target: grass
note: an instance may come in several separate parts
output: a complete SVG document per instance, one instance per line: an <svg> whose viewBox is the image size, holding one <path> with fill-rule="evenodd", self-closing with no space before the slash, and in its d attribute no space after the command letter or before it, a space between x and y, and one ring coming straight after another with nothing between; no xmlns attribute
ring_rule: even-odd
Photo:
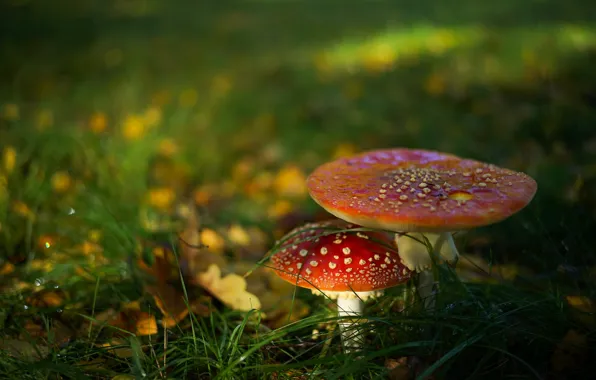
<svg viewBox="0 0 596 380"><path fill-rule="evenodd" d="M0 173L0 321L1 330L0 378L148 378L249 379L322 378L327 379L400 378L400 358L407 357L419 377L471 379L537 378L576 379L593 372L595 271L596 147L594 96L596 77L592 68L596 38L590 4L543 1L513 1L491 6L460 0L457 7L433 1L362 4L295 2L227 3L201 6L156 1L64 2L51 8L39 2L17 2L0 10L3 33L0 68L0 146L3 155ZM306 291L283 286L259 269L246 278L249 292L258 295L264 310L242 310L231 300L237 288L206 288L197 276L215 261L225 273L243 274L261 260L279 237L296 225L325 217L304 192L304 176L318 165L344 153L398 146L438 149L527 172L537 180L540 190L528 208L505 222L457 235L457 245L465 254L457 274L441 267L443 288L437 313L430 315L414 307L403 313L402 288L367 303L362 329L367 337L361 354L342 354L333 303ZM197 227L204 229L197 242L211 246L200 250L177 241L177 235ZM189 315L164 328L167 313ZM198 209L195 222L189 223L188 204ZM477 274L468 258L492 276Z"/></svg>

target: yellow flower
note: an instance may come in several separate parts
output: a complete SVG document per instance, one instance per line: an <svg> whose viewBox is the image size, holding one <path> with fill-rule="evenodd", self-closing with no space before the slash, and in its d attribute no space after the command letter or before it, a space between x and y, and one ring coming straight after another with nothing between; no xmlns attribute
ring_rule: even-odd
<svg viewBox="0 0 596 380"><path fill-rule="evenodd" d="M145 120L141 117L137 115L130 115L125 118L123 129L123 135L125 139L130 140L136 140L140 138L145 134L146 130Z"/></svg>
<svg viewBox="0 0 596 380"><path fill-rule="evenodd" d="M7 174L11 174L14 169L16 162L17 153L14 147L10 146L6 146L3 150L3 166L6 173Z"/></svg>
<svg viewBox="0 0 596 380"><path fill-rule="evenodd" d="M147 195L147 202L152 206L159 209L166 210L171 206L175 199L176 194L172 188L165 187L150 189Z"/></svg>
<svg viewBox="0 0 596 380"><path fill-rule="evenodd" d="M51 184L54 191L61 193L66 192L72 185L72 180L70 176L67 172L63 171L59 171L54 173L51 179Z"/></svg>
<svg viewBox="0 0 596 380"><path fill-rule="evenodd" d="M14 103L4 104L2 111L2 115L5 119L10 121L14 121L19 119L20 115L19 107L15 104Z"/></svg>
<svg viewBox="0 0 596 380"><path fill-rule="evenodd" d="M106 129L107 125L107 118L105 114L103 113L97 112L99 113L95 113L90 117L89 122L89 127L91 131L97 134L98 134L102 132Z"/></svg>

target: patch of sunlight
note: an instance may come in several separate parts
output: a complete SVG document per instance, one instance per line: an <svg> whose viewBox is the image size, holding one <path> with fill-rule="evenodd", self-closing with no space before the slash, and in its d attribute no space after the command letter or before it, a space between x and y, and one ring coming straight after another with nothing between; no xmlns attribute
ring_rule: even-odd
<svg viewBox="0 0 596 380"><path fill-rule="evenodd" d="M421 56L439 56L457 47L474 46L487 37L485 28L475 26L455 28L442 28L431 26L416 26L414 27L388 31L365 39L355 40L345 40L333 46L314 52L314 63L318 71L325 73L348 71L363 69L370 71L382 71L403 61L412 61Z"/></svg>

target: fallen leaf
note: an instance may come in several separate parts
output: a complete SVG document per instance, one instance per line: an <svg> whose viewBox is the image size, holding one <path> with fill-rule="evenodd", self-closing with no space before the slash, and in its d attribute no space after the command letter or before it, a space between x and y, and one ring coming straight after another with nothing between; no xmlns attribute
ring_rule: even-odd
<svg viewBox="0 0 596 380"><path fill-rule="evenodd" d="M295 165L287 165L280 169L275 178L274 184L274 188L278 195L290 197L301 197L307 194L306 183L306 176L302 169Z"/></svg>
<svg viewBox="0 0 596 380"><path fill-rule="evenodd" d="M589 328L594 328L596 325L596 304L593 300L588 297L584 296L570 296L565 297L567 302L572 309L571 316L577 321L581 323L585 326Z"/></svg>
<svg viewBox="0 0 596 380"><path fill-rule="evenodd" d="M167 187L149 189L146 195L147 203L148 204L160 210L166 211L170 209L176 197L176 194L173 188Z"/></svg>
<svg viewBox="0 0 596 380"><path fill-rule="evenodd" d="M108 352L120 358L130 358L134 355L132 349L127 341L122 339L114 339L110 341L102 344L99 344L96 346L106 348Z"/></svg>
<svg viewBox="0 0 596 380"><path fill-rule="evenodd" d="M73 183L72 179L68 173L64 171L58 171L52 175L51 180L51 185L54 191L58 193L63 193L69 190Z"/></svg>
<svg viewBox="0 0 596 380"><path fill-rule="evenodd" d="M225 240L214 230L209 228L205 228L201 230L199 235L200 243L205 246L208 250L213 252L220 253L224 250L225 246Z"/></svg>
<svg viewBox="0 0 596 380"><path fill-rule="evenodd" d="M185 276L191 279L192 282L196 281L196 277L197 273L205 271L211 264L215 264L220 267L225 266L226 261L223 255L215 253L206 249L203 245L202 238L199 231L200 227L200 221L197 209L194 205L189 205L188 210L188 214L186 217L184 230L180 234L179 238L180 244L180 265Z"/></svg>
<svg viewBox="0 0 596 380"><path fill-rule="evenodd" d="M214 296L227 306L235 310L246 311L253 309L261 309L261 304L257 296L247 291L247 281L241 276L234 273L222 277L220 267L215 264L211 264L208 268L206 272L200 273L197 278L197 282Z"/></svg>
<svg viewBox="0 0 596 380"><path fill-rule="evenodd" d="M141 138L145 134L146 130L145 120L142 116L136 115L130 115L125 118L123 123L122 130L123 137L128 140L137 140Z"/></svg>
<svg viewBox="0 0 596 380"><path fill-rule="evenodd" d="M187 305L183 294L177 291L173 286L167 284L163 284L159 286L146 286L145 288L148 293L152 295L157 306L163 314L161 325L166 328L170 328L175 326L189 314L189 309Z"/></svg>
<svg viewBox="0 0 596 380"><path fill-rule="evenodd" d="M387 377L391 380L408 380L412 378L412 374L407 362L407 357L402 357L397 359L393 359L389 358L385 360L385 367L389 372Z"/></svg>
<svg viewBox="0 0 596 380"><path fill-rule="evenodd" d="M64 298L65 296L64 292L60 291L50 290L43 290L38 292L27 298L27 304L36 307L47 308L51 308L61 306L65 302Z"/></svg>
<svg viewBox="0 0 596 380"><path fill-rule="evenodd" d="M135 318L136 323L135 326L135 331L134 331L137 336L144 336L157 334L158 330L156 320L154 316L146 312L141 312L136 313Z"/></svg>
<svg viewBox="0 0 596 380"><path fill-rule="evenodd" d="M4 264L0 266L0 276L5 276L14 272L15 268L15 267L12 263L8 262L5 262Z"/></svg>

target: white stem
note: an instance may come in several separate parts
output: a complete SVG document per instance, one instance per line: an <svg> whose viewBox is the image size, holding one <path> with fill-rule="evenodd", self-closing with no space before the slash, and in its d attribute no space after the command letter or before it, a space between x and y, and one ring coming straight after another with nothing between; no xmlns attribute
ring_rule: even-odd
<svg viewBox="0 0 596 380"><path fill-rule="evenodd" d="M345 352L356 351L362 347L363 339L361 332L357 330L358 321L341 321L339 324L342 340ZM357 317L362 315L363 301L359 298L353 295L346 297L339 296L337 300L338 314L339 318L346 317Z"/></svg>
<svg viewBox="0 0 596 380"><path fill-rule="evenodd" d="M451 233L450 232L434 233L426 233L416 232L401 236L396 234L395 239L401 259L402 263L411 270L419 273L417 286L417 290L424 304L427 311L434 310L436 302L436 295L438 282L435 282L434 275L432 269L433 260L425 243L426 238L432 247L431 252L435 259L440 263L444 260L452 264L458 261L459 254Z"/></svg>

